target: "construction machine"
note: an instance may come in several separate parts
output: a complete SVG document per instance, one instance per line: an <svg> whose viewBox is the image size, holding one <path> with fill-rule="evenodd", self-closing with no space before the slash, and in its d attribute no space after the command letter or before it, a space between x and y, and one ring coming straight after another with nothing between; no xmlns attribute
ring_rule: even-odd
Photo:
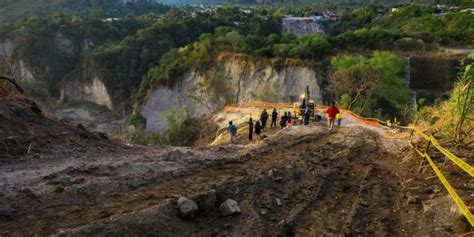
<svg viewBox="0 0 474 237"><path fill-rule="evenodd" d="M302 102L295 102L293 105L293 110L296 117L299 118L303 116L307 106L309 109L310 117L314 117L315 111L315 105L314 100L310 100L309 98L310 98L309 86L307 84L304 94L301 95Z"/></svg>

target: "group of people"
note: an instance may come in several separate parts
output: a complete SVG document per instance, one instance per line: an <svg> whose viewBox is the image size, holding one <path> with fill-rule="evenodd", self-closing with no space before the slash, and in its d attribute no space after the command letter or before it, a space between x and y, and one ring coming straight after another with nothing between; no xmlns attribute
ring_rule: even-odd
<svg viewBox="0 0 474 237"><path fill-rule="evenodd" d="M258 121L254 124L253 119L249 117L248 126L249 130L249 134L248 136L249 140L253 140L253 135L254 131L258 140L262 140L262 131L266 128L267 124L267 122L270 116L265 108L260 115L260 120ZM278 115L278 113L276 109L274 109L271 115L271 122L270 127L272 128L276 127L276 123Z"/></svg>
<svg viewBox="0 0 474 237"><path fill-rule="evenodd" d="M278 113L275 107L272 112L270 116L265 108L260 115L260 120L254 123L253 119L249 117L248 126L248 138L251 142L253 139L254 132L258 140L262 140L262 131L266 128L268 119L271 115L271 121L270 128L277 128ZM335 106L335 102L332 102L331 106L327 108L326 112L328 119L328 129L332 132L336 123L340 127L342 118L341 113L337 107ZM292 117L291 112L285 112L280 118L280 127L283 128L292 126L296 124L296 119ZM236 143L237 128L232 121L229 121L228 131L231 137L231 142ZM309 123L309 116L308 118L309 110L307 113L306 110L303 116L305 126Z"/></svg>

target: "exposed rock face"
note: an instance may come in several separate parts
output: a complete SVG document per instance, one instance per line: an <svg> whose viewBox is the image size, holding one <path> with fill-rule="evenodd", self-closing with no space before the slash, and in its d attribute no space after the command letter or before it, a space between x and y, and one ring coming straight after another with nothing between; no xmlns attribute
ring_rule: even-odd
<svg viewBox="0 0 474 237"><path fill-rule="evenodd" d="M23 59L18 61L19 62L14 62L12 65L12 69L13 75L14 77L19 79L23 81L26 81L31 82L36 80L36 79L33 72L31 68L27 66Z"/></svg>
<svg viewBox="0 0 474 237"><path fill-rule="evenodd" d="M324 26L320 23L322 23L320 18L318 17L312 16L314 17L286 17L282 19L282 32L284 33L288 33L296 35L303 35L319 33L325 33Z"/></svg>
<svg viewBox="0 0 474 237"><path fill-rule="evenodd" d="M142 116L147 120L146 127L148 131L158 131L166 128L167 124L163 115L168 113L175 108L184 107L192 117L214 112L223 108L226 104L253 101L279 102L284 101L298 101L306 86L310 87L312 99L321 104L321 87L323 75L322 69L299 60L288 60L281 62L260 58L256 59L245 55L223 53L219 56L217 64L209 70L203 72L196 69L184 74L180 84L171 89L158 87L148 99L141 111Z"/></svg>
<svg viewBox="0 0 474 237"><path fill-rule="evenodd" d="M14 77L18 79L29 81L33 81L35 78L33 74L32 69L28 67L23 59L13 60L12 56L14 49L14 44L12 39L7 38L2 42L0 44L0 64L1 62L0 71L3 73L7 73Z"/></svg>
<svg viewBox="0 0 474 237"><path fill-rule="evenodd" d="M63 83L60 89L60 102L73 101L86 101L105 106L112 110L112 102L107 88L104 83L99 77L94 77L90 80L85 81L79 80L72 80L66 83Z"/></svg>
<svg viewBox="0 0 474 237"><path fill-rule="evenodd" d="M10 39L5 39L4 41L0 43L0 58L7 58L11 57L13 50L13 41Z"/></svg>
<svg viewBox="0 0 474 237"><path fill-rule="evenodd" d="M179 93L177 89L159 88L150 96L147 102L143 108L142 107L141 115L147 118L146 124L146 128L150 131L154 131L155 132L160 130L166 128L167 124L164 120L164 116L173 108L179 107L178 97Z"/></svg>

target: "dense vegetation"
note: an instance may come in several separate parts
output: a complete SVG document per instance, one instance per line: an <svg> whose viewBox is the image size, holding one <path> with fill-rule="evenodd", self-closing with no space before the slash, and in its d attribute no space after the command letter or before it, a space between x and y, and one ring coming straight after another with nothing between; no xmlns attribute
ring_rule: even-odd
<svg viewBox="0 0 474 237"><path fill-rule="evenodd" d="M404 60L395 55L388 52L375 52L372 57L368 58L358 55L341 55L333 57L331 61L333 70L333 74L331 78L334 92L339 100L339 105L343 108L347 109L367 117L377 117L383 119L396 117L401 118L404 123L409 122L410 108L409 104L411 95L409 89L405 87L405 80L399 76L405 69L405 65Z"/></svg>
<svg viewBox="0 0 474 237"><path fill-rule="evenodd" d="M119 42L114 44L107 44L97 48L91 52L86 56L85 67L97 72L117 90L125 90L125 96L128 97L137 89L143 77L154 66L159 65L159 62L163 55L172 49L182 47L195 41L204 33L213 32L219 26L230 26L237 20L253 22L252 27L247 24L241 27L238 27L239 31L250 34L263 32L272 29L277 31L279 27L279 20L262 21L245 15L237 8L222 8L217 10L214 14L199 14L194 17L188 16L186 12L176 9L171 10L166 14L162 16L161 20L149 28L143 29Z"/></svg>
<svg viewBox="0 0 474 237"><path fill-rule="evenodd" d="M14 21L20 18L27 17L32 15L45 16L55 14L59 12L65 13L79 17L96 16L118 18L124 17L130 14L137 15L147 14L151 13L160 14L168 11L171 7L160 4L147 4L147 3L123 5L121 0L39 0L0 0L0 21Z"/></svg>
<svg viewBox="0 0 474 237"><path fill-rule="evenodd" d="M382 4L394 4L399 1L374 1L375 5L360 7L349 7L361 4L355 0L337 6L325 1L302 5L276 5L244 9L237 7L227 6L209 10L191 7L171 8L158 4L136 4L122 5L120 1L80 0L20 1L0 1L0 11L7 13L1 16L20 20L0 23L0 39L15 39L14 57L21 59L34 68L48 68L49 72L47 79L51 84L50 93L57 98L59 82L72 78L77 79L98 76L104 80L113 98L125 107L118 108L129 112L131 104L123 103L133 97L134 115L130 121L137 125L143 125L138 111L152 90L160 85L171 87L178 83L182 73L192 68L207 70L215 61L216 55L225 51L241 53L251 56L282 59L293 58L305 60L332 61L332 80L344 80L355 74L360 81L371 76L372 93L359 95L354 87L349 90L335 88L342 105L368 116L386 117L396 115L408 120L407 107L408 96L399 75L404 71L400 59L386 52L375 53L371 58L359 55L368 55L377 50L415 52L435 51L444 46L466 46L474 42L474 14L453 9L444 14L437 14L436 6L414 4L399 6L394 11ZM340 15L340 20L323 22L328 34L317 34L298 37L281 33L281 20L287 14L298 16L321 15L328 9ZM62 37L72 42L72 51L57 50L55 40ZM30 6L18 11L9 11L26 5ZM359 85L357 81L348 80L347 84ZM457 2L467 7L469 2ZM165 141L162 133L159 141ZM180 118L174 121L188 121Z"/></svg>

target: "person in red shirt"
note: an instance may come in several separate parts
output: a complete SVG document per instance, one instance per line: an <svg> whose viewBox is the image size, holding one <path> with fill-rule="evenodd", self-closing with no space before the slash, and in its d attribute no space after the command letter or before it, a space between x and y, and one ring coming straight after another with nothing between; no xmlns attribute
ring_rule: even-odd
<svg viewBox="0 0 474 237"><path fill-rule="evenodd" d="M326 112L328 117L328 127L332 133L334 125L336 119L336 115L341 112L339 110L335 105L335 101L334 103L333 101L331 106L327 108Z"/></svg>

